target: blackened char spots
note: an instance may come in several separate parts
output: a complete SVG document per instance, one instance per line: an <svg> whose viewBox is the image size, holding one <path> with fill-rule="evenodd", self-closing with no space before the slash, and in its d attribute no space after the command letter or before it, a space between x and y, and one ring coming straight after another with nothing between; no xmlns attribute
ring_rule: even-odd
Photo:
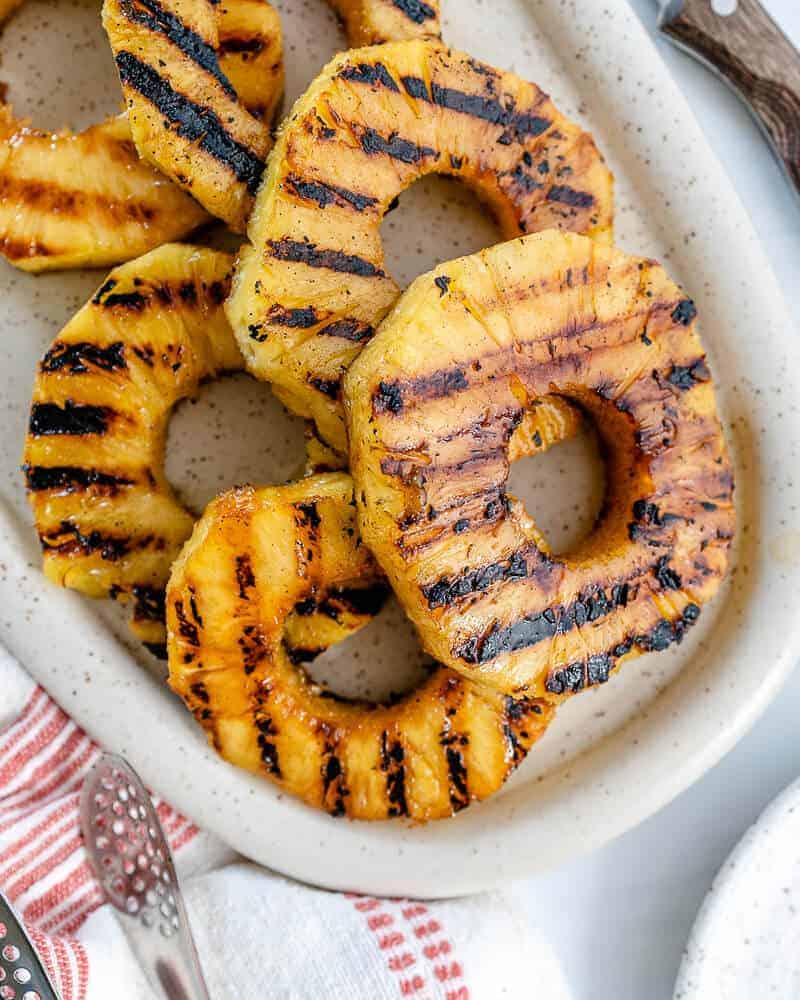
<svg viewBox="0 0 800 1000"><path fill-rule="evenodd" d="M93 434L101 435L107 432L113 413L108 407L78 404L68 399L62 407L54 403L36 403L32 406L29 424L30 433L34 436L63 435L77 436Z"/></svg>
<svg viewBox="0 0 800 1000"><path fill-rule="evenodd" d="M55 466L49 467L25 465L23 469L26 479L27 488L33 492L52 490L58 490L62 493L82 492L91 488L96 492L106 493L113 496L121 489L133 484L133 480L113 475L89 468L66 466Z"/></svg>
<svg viewBox="0 0 800 1000"><path fill-rule="evenodd" d="M59 341L50 348L41 361L40 370L44 373L53 373L67 369L70 374L81 374L89 372L92 367L108 372L123 370L127 367L124 354L124 344L120 340L104 347L90 342L65 343Z"/></svg>
<svg viewBox="0 0 800 1000"><path fill-rule="evenodd" d="M664 590L676 590L681 588L682 582L680 575L673 569L669 565L669 556L663 556L658 561L653 571L655 577L660 587Z"/></svg>
<svg viewBox="0 0 800 1000"><path fill-rule="evenodd" d="M282 776L278 753L274 738L277 734L277 730L271 718L256 718L256 726L259 732L258 743L261 759L268 771L277 778L281 778Z"/></svg>
<svg viewBox="0 0 800 1000"><path fill-rule="evenodd" d="M386 775L386 782L387 796L389 803L388 815L392 817L408 815L405 781L406 777L405 764L405 753L402 743L397 740L390 742L387 731L383 731L381 736L380 753L380 768Z"/></svg>
<svg viewBox="0 0 800 1000"><path fill-rule="evenodd" d="M675 323L687 326L694 320L697 314L697 310L694 302L690 299L684 299L677 304L671 314L671 318Z"/></svg>
<svg viewBox="0 0 800 1000"><path fill-rule="evenodd" d="M438 159L439 153L431 147L420 146L392 132L387 138L372 128L365 128L360 137L360 146L369 155L376 155L383 154L406 164L415 165L429 158Z"/></svg>
<svg viewBox="0 0 800 1000"><path fill-rule="evenodd" d="M343 79L349 82L371 85L380 85L393 92L400 92L397 84L385 66L381 62L375 63L362 63L346 66L339 75Z"/></svg>
<svg viewBox="0 0 800 1000"><path fill-rule="evenodd" d="M459 576L442 578L435 583L422 588L422 592L428 603L429 608L447 607L462 598L483 592L495 583L521 579L528 575L528 566L525 553L517 552L506 559L463 572Z"/></svg>
<svg viewBox="0 0 800 1000"><path fill-rule="evenodd" d="M430 103L430 95L425 81L419 77L409 76L404 76L400 79L408 95L414 99L423 100Z"/></svg>
<svg viewBox="0 0 800 1000"><path fill-rule="evenodd" d="M356 255L352 255L336 250L321 248L310 242L293 240L289 238L283 238L277 241L271 240L267 244L273 257L286 262L301 263L314 268L325 268L341 273L346 273L364 277L385 277L385 273L370 262Z"/></svg>
<svg viewBox="0 0 800 1000"><path fill-rule="evenodd" d="M253 151L237 141L229 134L219 117L211 110L196 103L173 89L171 85L152 68L128 51L120 51L115 58L122 83L136 90L156 107L180 136L194 143L229 169L240 182L244 183L251 194L255 195L264 169L264 164Z"/></svg>
<svg viewBox="0 0 800 1000"><path fill-rule="evenodd" d="M175 613L178 621L178 631L180 636L190 645L194 647L199 647L200 643L198 626L195 622L191 621L186 611L184 603L182 599L177 599L174 604Z"/></svg>
<svg viewBox="0 0 800 1000"><path fill-rule="evenodd" d="M488 662L500 655L528 648L542 641L598 620L612 613L616 608L625 606L629 599L629 587L623 583L613 587L610 596L601 588L581 596L568 605L556 605L537 614L526 616L508 625L495 624L485 635L473 637L456 647L452 652L467 663L480 665Z"/></svg>
<svg viewBox="0 0 800 1000"><path fill-rule="evenodd" d="M594 198L591 193L577 190L567 185L554 185L548 192L546 197L548 201L564 204L576 208L590 208L594 203Z"/></svg>
<svg viewBox="0 0 800 1000"><path fill-rule="evenodd" d="M439 291L441 297L443 297L447 292L452 279L447 275L439 275L433 280Z"/></svg>
<svg viewBox="0 0 800 1000"><path fill-rule="evenodd" d="M424 401L445 398L457 392L467 389L469 385L466 373L463 369L454 368L435 372L429 375L387 382L381 381L373 397L373 411L376 415L382 412L400 413L407 402Z"/></svg>
<svg viewBox="0 0 800 1000"><path fill-rule="evenodd" d="M422 24L428 20L436 19L436 10L423 0L392 0L393 5L398 9L409 19L417 24Z"/></svg>
<svg viewBox="0 0 800 1000"><path fill-rule="evenodd" d="M552 124L550 119L528 112L505 106L495 97L481 94L469 94L450 87L444 87L433 81L431 85L430 96L431 101L441 107L479 119L501 127L504 131L499 141L504 144L523 141L528 138L542 135Z"/></svg>
<svg viewBox="0 0 800 1000"><path fill-rule="evenodd" d="M402 393L397 383L390 383L381 381L377 389L373 395L373 412L377 414L385 412L390 412L394 414L400 413L403 408L403 400Z"/></svg>
<svg viewBox="0 0 800 1000"><path fill-rule="evenodd" d="M254 624L247 624L243 629L238 641L242 656L242 664L245 675L250 676L258 666L268 655L268 647L266 638L258 626Z"/></svg>
<svg viewBox="0 0 800 1000"><path fill-rule="evenodd" d="M309 502L307 503L299 503L295 504L295 509L299 515L298 521L302 526L309 527L312 531L316 531L321 524L321 517L319 514L317 506L315 502Z"/></svg>
<svg viewBox="0 0 800 1000"><path fill-rule="evenodd" d="M180 51L215 79L229 97L236 99L236 92L231 84L220 68L216 51L197 33L182 22L174 13L164 10L156 0L121 0L120 9L126 18L168 38Z"/></svg>
<svg viewBox="0 0 800 1000"><path fill-rule="evenodd" d="M697 383L710 381L711 375L704 358L700 358L687 366L673 365L666 377L668 383L682 391L689 390Z"/></svg>
<svg viewBox="0 0 800 1000"><path fill-rule="evenodd" d="M134 291L114 293L107 294L104 298L100 299L96 296L95 303L100 305L104 308L111 309L117 308L137 312L143 311L147 304L148 299L142 292Z"/></svg>
<svg viewBox="0 0 800 1000"><path fill-rule="evenodd" d="M445 752L449 782L449 792L450 802L454 811L458 811L469 805L470 797L468 775L463 753L454 742L446 747Z"/></svg>
<svg viewBox="0 0 800 1000"><path fill-rule="evenodd" d="M607 653L591 655L586 661L573 663L554 671L548 676L545 686L548 691L555 694L576 693L586 687L606 683L613 667L613 660Z"/></svg>
<svg viewBox="0 0 800 1000"><path fill-rule="evenodd" d="M343 319L327 324L318 331L318 335L336 337L356 343L361 343L372 338L375 329L369 324L355 319Z"/></svg>
<svg viewBox="0 0 800 1000"><path fill-rule="evenodd" d="M289 191L299 198L316 203L321 209L333 205L340 207L351 207L359 213L378 204L378 199L374 197L349 190L342 187L317 181L303 179L294 175L290 175L286 179L285 183Z"/></svg>
<svg viewBox="0 0 800 1000"><path fill-rule="evenodd" d="M133 616L135 621L148 621L163 622L165 618L165 589L146 584L137 584L132 586L131 591L135 602Z"/></svg>
<svg viewBox="0 0 800 1000"><path fill-rule="evenodd" d="M77 525L68 520L63 520L58 528L41 535L40 539L43 549L66 556L73 556L98 554L103 561L115 562L128 553L135 544L129 536L119 536L107 535L95 529L84 534ZM136 547L142 547L153 539L149 537L141 540Z"/></svg>
<svg viewBox="0 0 800 1000"><path fill-rule="evenodd" d="M308 383L319 392L331 399L338 399L341 394L341 378L329 379L314 376L308 378Z"/></svg>
<svg viewBox="0 0 800 1000"><path fill-rule="evenodd" d="M313 307L297 308L288 308L275 303L268 311L268 320L272 324L289 328L306 329L313 327L320 322L318 315Z"/></svg>
<svg viewBox="0 0 800 1000"><path fill-rule="evenodd" d="M236 576L240 599L246 599L248 590L252 589L255 585L255 578L252 564L252 560L249 554L237 555L235 562L236 566Z"/></svg>

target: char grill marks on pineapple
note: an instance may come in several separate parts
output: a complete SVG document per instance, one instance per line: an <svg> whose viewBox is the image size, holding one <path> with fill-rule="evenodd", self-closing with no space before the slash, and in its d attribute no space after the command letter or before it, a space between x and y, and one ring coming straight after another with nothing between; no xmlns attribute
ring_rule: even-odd
<svg viewBox="0 0 800 1000"><path fill-rule="evenodd" d="M329 0L330 4L339 14L344 21L351 47L412 39L437 39L440 35L439 0Z"/></svg>
<svg viewBox="0 0 800 1000"><path fill-rule="evenodd" d="M269 123L258 116L275 110L283 83L279 21L270 5L238 0L238 7L217 9L205 0L180 5L168 0L104 0L103 17L126 98L134 141L141 155L196 198L211 213L225 220L232 228L242 231L259 183L270 144ZM260 63L252 68L242 57L247 52ZM265 46L272 64L261 65ZM236 74L233 82L224 70L228 67ZM238 78L242 96L234 85ZM222 48L227 37L228 49Z"/></svg>
<svg viewBox="0 0 800 1000"><path fill-rule="evenodd" d="M547 726L553 712L547 701L518 694L508 697L438 666L416 689L383 705L341 698L310 679L301 665L367 623L386 597L385 582L356 532L352 480L344 473L315 476L284 487L236 489L214 500L177 562L167 593L170 683L206 730L214 747L231 762L267 776L283 789L336 816L371 819L409 816L421 820L447 816L496 791Z"/></svg>
<svg viewBox="0 0 800 1000"><path fill-rule="evenodd" d="M734 523L733 476L716 410L710 372L694 326L695 308L655 262L629 257L579 236L551 232L524 238L447 265L448 291L443 298L436 273L420 278L347 375L344 392L350 418L351 464L358 486L361 529L418 629L428 652L453 669L511 690L521 685L559 696L605 680L618 660L637 652L665 649L681 641L725 576ZM549 394L567 397L594 419L606 455L608 491L599 521L589 538L562 557L551 554L522 507L506 494L511 435L526 409Z"/></svg>
<svg viewBox="0 0 800 1000"><path fill-rule="evenodd" d="M34 389L23 470L44 553L45 570L49 578L93 596L110 596L133 604L132 628L153 650L164 646L163 592L172 563L193 524L193 516L178 503L166 479L163 466L167 422L174 403L195 393L201 381L243 366L221 306L229 288L230 256L184 245L167 245L114 271L63 330L41 360Z"/></svg>
<svg viewBox="0 0 800 1000"><path fill-rule="evenodd" d="M590 136L561 115L544 92L532 84L432 42L409 41L352 51L333 60L299 101L280 132L248 229L253 246L242 257L231 300L226 307L251 372L273 383L288 406L316 422L321 438L344 455L346 445L340 394L331 390L397 299L399 290L386 270L379 230L382 219L405 188L427 173L438 172L461 178L489 204L506 236L553 227L591 234L600 241L609 240L612 222L612 178Z"/></svg>

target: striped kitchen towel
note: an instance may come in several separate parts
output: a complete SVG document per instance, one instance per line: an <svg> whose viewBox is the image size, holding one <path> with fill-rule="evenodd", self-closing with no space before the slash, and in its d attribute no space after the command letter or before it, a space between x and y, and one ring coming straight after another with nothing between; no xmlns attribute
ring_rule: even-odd
<svg viewBox="0 0 800 1000"><path fill-rule="evenodd" d="M218 840L202 832L165 802L155 802L174 851L211 996L223 1000L328 1000L492 1000L496 998L565 1000L569 997L559 967L546 943L529 928L502 894L484 895L465 900L425 904L406 900L388 900L316 891L240 861ZM99 753L98 747L0 647L0 886L21 914L64 1000L154 1000L88 864L79 833L78 804L81 783ZM19 1000L8 983L0 985L1 1000Z"/></svg>

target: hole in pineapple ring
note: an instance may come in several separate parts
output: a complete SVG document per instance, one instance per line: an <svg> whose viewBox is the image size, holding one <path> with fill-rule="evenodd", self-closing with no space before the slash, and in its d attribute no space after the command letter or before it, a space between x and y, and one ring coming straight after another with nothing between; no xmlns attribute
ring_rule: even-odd
<svg viewBox="0 0 800 1000"><path fill-rule="evenodd" d="M512 463L507 484L509 494L519 499L531 515L553 554L560 555L576 548L592 531L599 517L606 494L606 468L597 432L589 420L584 418L573 437L556 443L548 451L523 457Z"/></svg>
<svg viewBox="0 0 800 1000"><path fill-rule="evenodd" d="M269 386L243 373L235 373L203 384L195 398L178 402L169 421L165 467L167 478L187 508L196 516L200 516L207 503L222 490L235 483L258 482L285 482L300 474L305 463L304 421L289 414L273 394Z"/></svg>
<svg viewBox="0 0 800 1000"><path fill-rule="evenodd" d="M419 275L431 270L441 262L469 254L502 241L504 235L492 214L472 190L455 178L433 174L418 179L398 197L396 205L383 216L380 232L387 268L401 288L405 288Z"/></svg>

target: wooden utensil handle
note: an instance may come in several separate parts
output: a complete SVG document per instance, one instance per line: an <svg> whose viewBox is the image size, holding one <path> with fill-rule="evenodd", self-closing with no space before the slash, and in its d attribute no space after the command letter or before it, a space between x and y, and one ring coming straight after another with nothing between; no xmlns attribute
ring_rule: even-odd
<svg viewBox="0 0 800 1000"><path fill-rule="evenodd" d="M683 0L669 5L662 17L661 28L673 41L693 54L721 76L745 101L763 128L774 150L795 186L800 193L800 54L757 0L738 0L737 11L726 16L715 13L709 0Z"/></svg>

